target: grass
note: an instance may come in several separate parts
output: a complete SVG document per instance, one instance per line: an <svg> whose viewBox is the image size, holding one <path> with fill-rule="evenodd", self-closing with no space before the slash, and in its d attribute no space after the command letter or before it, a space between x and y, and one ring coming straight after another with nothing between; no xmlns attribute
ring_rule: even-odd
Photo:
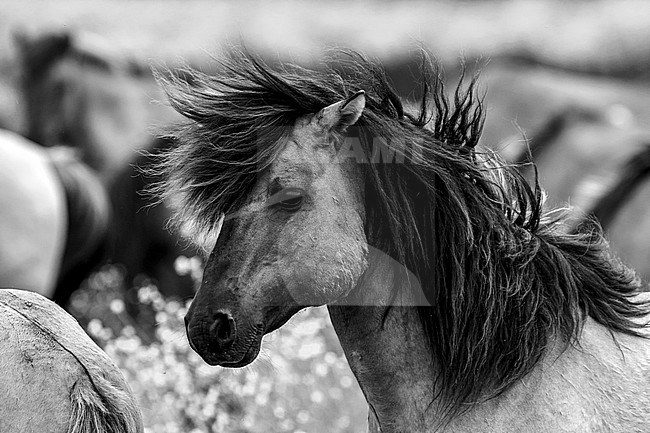
<svg viewBox="0 0 650 433"><path fill-rule="evenodd" d="M87 283L72 299L71 309L90 334L119 366L137 397L144 416L146 431L153 433L267 433L304 432L354 433L367 431L367 405L345 359L325 309L321 308L306 310L296 316L283 328L264 338L261 354L251 365L241 369L229 369L208 366L189 346L184 331L183 317L189 305L164 299L153 285L144 282L138 291L141 308L149 309L155 319L154 339L145 343L150 337L146 324L136 322L127 314L123 297L125 289L123 275L119 268L108 266L91 277Z"/></svg>

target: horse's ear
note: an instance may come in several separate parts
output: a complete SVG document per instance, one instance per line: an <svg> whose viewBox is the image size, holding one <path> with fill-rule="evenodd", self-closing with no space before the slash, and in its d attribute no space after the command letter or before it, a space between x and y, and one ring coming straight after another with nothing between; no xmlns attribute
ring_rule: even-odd
<svg viewBox="0 0 650 433"><path fill-rule="evenodd" d="M53 33L47 33L46 36L38 36L22 27L17 27L12 33L13 43L18 57L28 63L34 60L32 58L40 59L44 54L53 53L62 53L69 49L72 44L72 35L69 31L65 31ZM42 46L42 49L33 50L34 48Z"/></svg>
<svg viewBox="0 0 650 433"><path fill-rule="evenodd" d="M30 44L32 39L25 28L19 27L12 31L12 37L14 46L17 48L17 51L20 55L26 51Z"/></svg>
<svg viewBox="0 0 650 433"><path fill-rule="evenodd" d="M365 92L362 89L350 97L330 105L324 108L318 113L317 118L320 125L328 130L335 130L342 132L348 127L355 124L362 114L365 107Z"/></svg>

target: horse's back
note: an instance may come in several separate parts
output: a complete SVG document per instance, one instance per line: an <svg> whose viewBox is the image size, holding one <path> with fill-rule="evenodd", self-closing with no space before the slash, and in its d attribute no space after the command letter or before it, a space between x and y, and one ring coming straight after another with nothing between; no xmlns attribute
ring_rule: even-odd
<svg viewBox="0 0 650 433"><path fill-rule="evenodd" d="M485 127L481 137L482 143L487 147L502 151L502 155L508 160L519 154L526 144L522 139L522 130L528 138L534 140L549 118L562 113L580 117L592 110L603 111L617 123L626 123L635 118L643 125L650 114L650 91L647 86L605 77L590 77L554 68L536 67L494 61L481 71L482 81L486 83L488 108Z"/></svg>
<svg viewBox="0 0 650 433"><path fill-rule="evenodd" d="M57 306L40 295L26 291L2 289L0 293L0 361L0 395L5 397L0 407L0 431L67 432L142 432L141 416L129 387L119 370L106 354L87 336L74 319Z"/></svg>
<svg viewBox="0 0 650 433"><path fill-rule="evenodd" d="M557 386L565 385L566 402L573 405L570 410L583 415L583 425L591 427L580 431L625 432L647 432L650 424L650 413L647 409L650 405L650 331L646 328L640 331L645 338L637 337L613 331L589 318L585 326L579 346L570 348L565 361L560 363L555 371L555 364L549 361L548 366L550 374L557 374ZM647 323L650 318L638 319L639 323ZM641 294L646 301L650 300L649 294Z"/></svg>
<svg viewBox="0 0 650 433"><path fill-rule="evenodd" d="M0 285L22 287L50 296L58 273L66 236L67 216L65 205L65 193L50 162L44 149L15 134L0 130L0 217Z"/></svg>
<svg viewBox="0 0 650 433"><path fill-rule="evenodd" d="M589 318L584 325L579 343L566 346L563 342L552 345L534 370L500 396L489 400L455 419L443 431L468 433L477 431L499 433L512 432L560 433L584 433L603 432L614 433L646 433L650 424L650 413L647 409L650 405L650 340L613 332Z"/></svg>

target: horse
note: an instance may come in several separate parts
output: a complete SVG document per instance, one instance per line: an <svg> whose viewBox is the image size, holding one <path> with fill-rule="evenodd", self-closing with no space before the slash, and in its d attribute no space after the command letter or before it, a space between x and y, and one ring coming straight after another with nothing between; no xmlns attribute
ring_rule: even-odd
<svg viewBox="0 0 650 433"><path fill-rule="evenodd" d="M16 33L14 38L21 74L20 88L24 97L24 107L26 122L25 137L46 147L61 145L76 147L80 150L84 162L99 172L101 177L110 182L115 173L131 160L135 150L143 147L148 141L148 115L145 109L148 102L140 84L134 78L140 74L137 64L102 38L91 33L62 31L64 32L48 32L38 36L31 37L23 33Z"/></svg>
<svg viewBox="0 0 650 433"><path fill-rule="evenodd" d="M26 136L45 147L64 145L78 149L84 161L98 173L110 196L112 215L108 245L105 260L125 266L128 287L138 275L145 274L154 279L164 295L185 298L194 295L194 286L190 277L177 275L173 271L174 259L179 255L196 256L200 250L183 241L181 234L167 231L164 221L168 213L165 203L155 207L141 192L149 178L137 169L148 164L147 153L157 151L167 141L155 139L151 132L154 127L168 122L178 116L168 107L150 102L160 92L150 74L144 67L100 37L89 33L61 31L45 33L36 37L18 33L14 36L23 74L22 88L25 99L25 109L27 120Z"/></svg>
<svg viewBox="0 0 650 433"><path fill-rule="evenodd" d="M570 200L576 208L586 209L600 194L600 189L626 167L627 161L645 147L650 139L650 132L642 126L631 124L618 124L613 122L607 111L594 108L569 106L554 114L537 129L532 131L527 143L527 148L522 149L514 160L514 164L521 165L523 170L528 172L529 178L532 173L532 166L526 166L527 162L533 161L541 183L555 205L559 205Z"/></svg>
<svg viewBox="0 0 650 433"><path fill-rule="evenodd" d="M487 105L486 128L479 144L497 151L510 163L518 166L530 181L537 175L541 185L548 195L548 204L559 206L569 202L572 209L570 227L589 221L595 216L608 219L599 221L612 246L624 261L637 270L645 282L650 281L650 266L645 225L650 221L642 204L620 199L628 195L620 192L626 187L625 177L639 174L639 162L644 160L643 153L650 137L645 120L650 117L648 106L650 95L643 86L613 79L586 77L555 70L517 66L509 63L504 65L492 63L487 70ZM619 218L614 226L610 226L612 215L629 215ZM513 125L516 121L521 129L517 134Z"/></svg>
<svg viewBox="0 0 650 433"><path fill-rule="evenodd" d="M0 406L0 431L25 432L30 431L72 433L135 433L144 431L142 417L135 397L117 366L86 334L74 319L57 305L37 293L14 289L0 289L0 363L3 373L0 378L0 390L3 397Z"/></svg>
<svg viewBox="0 0 650 433"><path fill-rule="evenodd" d="M107 194L98 178L70 149L58 148L44 148L12 132L0 130L0 204L3 210L0 214L0 283L4 286L18 286L35 291L65 305L74 287L78 287L83 278L101 259L106 246L109 220L109 203Z"/></svg>
<svg viewBox="0 0 650 433"><path fill-rule="evenodd" d="M559 205L569 202L572 206L570 226L576 226L596 217L604 230L611 244L624 260L637 270L645 282L650 280L650 249L647 245L644 228L650 221L650 216L641 203L627 200L634 187L642 185L647 169L647 150L650 134L644 127L635 124L632 118L622 124L616 122L609 109L570 105L559 110L529 134L525 147L520 147L518 152L513 152L512 162L530 179L537 175L552 204ZM614 225L612 220L619 214L629 216L618 218Z"/></svg>
<svg viewBox="0 0 650 433"><path fill-rule="evenodd" d="M650 239L650 209L647 205L650 194L650 143L646 142L644 147L636 153L632 155L612 177L602 182L598 199L592 201L590 206L585 209L585 217L581 222L587 218L594 217L601 225L607 234L611 244L625 261L635 267L645 281L650 281L650 249L647 244L647 239Z"/></svg>
<svg viewBox="0 0 650 433"><path fill-rule="evenodd" d="M650 91L643 83L612 78L588 76L566 71L527 64L502 58L491 60L489 64L480 68L482 85L486 93L486 121L480 144L497 151L510 163L527 152L526 140L522 139L522 131L531 142L545 132L546 127L557 127L578 120L602 121L614 126L633 129L645 124L650 117ZM535 146L531 143L530 147L533 152Z"/></svg>
<svg viewBox="0 0 650 433"><path fill-rule="evenodd" d="M471 432L644 431L648 424L650 346L648 324L650 302L639 293L641 284L633 270L619 263L596 224L568 235L562 211L544 208L541 190L493 154L476 148L483 120L483 104L476 91L477 79L458 85L450 101L435 67L426 58L423 67L424 92L419 111L407 111L386 79L381 64L347 51L331 67L314 70L288 64L274 69L249 52L234 51L221 60L225 74L211 77L194 70L191 85L179 78L161 78L173 106L187 119L174 134L181 144L162 155L157 168L166 181L156 187L157 195L179 203L174 220L193 226L197 233L219 233L206 264L201 285L185 318L188 341L206 363L231 368L243 367L256 360L263 336L280 327L302 308L325 304L348 361L369 404L369 429L373 432Z"/></svg>

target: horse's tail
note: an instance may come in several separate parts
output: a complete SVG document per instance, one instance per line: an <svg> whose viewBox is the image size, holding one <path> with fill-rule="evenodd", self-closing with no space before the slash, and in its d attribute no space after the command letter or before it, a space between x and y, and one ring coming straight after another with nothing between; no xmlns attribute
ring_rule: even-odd
<svg viewBox="0 0 650 433"><path fill-rule="evenodd" d="M70 396L72 411L67 433L139 433L144 431L139 409L132 396L123 390L115 386L110 382L101 376L92 378L92 382L86 378L80 379L73 385Z"/></svg>
<svg viewBox="0 0 650 433"><path fill-rule="evenodd" d="M71 294L92 271L106 259L111 207L107 193L101 181L95 172L83 162L72 149L65 147L56 147L48 149L50 159L65 191L67 204L68 220L68 226L65 250L62 258L61 269L54 296L54 300L61 305L65 305Z"/></svg>

